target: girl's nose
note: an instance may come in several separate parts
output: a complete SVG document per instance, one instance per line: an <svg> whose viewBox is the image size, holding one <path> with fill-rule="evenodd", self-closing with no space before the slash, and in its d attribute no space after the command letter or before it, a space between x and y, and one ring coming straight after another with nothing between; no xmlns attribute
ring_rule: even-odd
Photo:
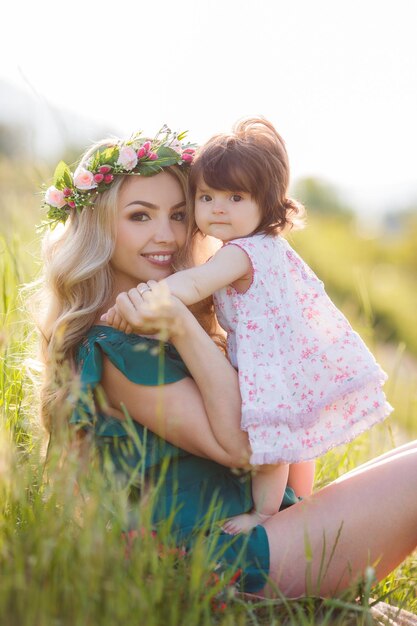
<svg viewBox="0 0 417 626"><path fill-rule="evenodd" d="M223 204L224 203L220 200L213 203L213 213L216 214L224 214L225 210Z"/></svg>

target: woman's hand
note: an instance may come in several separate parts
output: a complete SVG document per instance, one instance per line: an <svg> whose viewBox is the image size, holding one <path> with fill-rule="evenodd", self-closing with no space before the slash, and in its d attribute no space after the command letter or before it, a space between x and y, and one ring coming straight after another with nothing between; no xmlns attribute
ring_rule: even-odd
<svg viewBox="0 0 417 626"><path fill-rule="evenodd" d="M181 316L185 307L179 300L170 294L168 287L164 282L149 281L148 283L140 283L137 287L122 293L117 296L115 305L100 318L111 326L126 333L137 332L144 334L157 334L161 340L166 340L182 332Z"/></svg>

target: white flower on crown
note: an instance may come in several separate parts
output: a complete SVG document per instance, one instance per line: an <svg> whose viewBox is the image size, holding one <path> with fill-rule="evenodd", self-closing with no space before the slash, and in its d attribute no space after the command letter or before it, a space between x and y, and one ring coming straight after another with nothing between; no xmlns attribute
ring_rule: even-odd
<svg viewBox="0 0 417 626"><path fill-rule="evenodd" d="M177 139L173 139L169 144L169 148L170 148L174 150L179 154L181 155L183 151L182 143Z"/></svg>
<svg viewBox="0 0 417 626"><path fill-rule="evenodd" d="M61 208L63 207L68 203L64 195L63 191L59 190L54 186L50 186L47 190L45 194L45 202L51 206L57 208Z"/></svg>
<svg viewBox="0 0 417 626"><path fill-rule="evenodd" d="M96 188L98 184L94 180L94 174L88 170L81 166L79 166L74 173L73 179L75 187L81 190L88 190Z"/></svg>
<svg viewBox="0 0 417 626"><path fill-rule="evenodd" d="M126 171L130 171L136 167L138 160L137 153L132 147L128 146L124 146L120 149L117 164L122 166Z"/></svg>

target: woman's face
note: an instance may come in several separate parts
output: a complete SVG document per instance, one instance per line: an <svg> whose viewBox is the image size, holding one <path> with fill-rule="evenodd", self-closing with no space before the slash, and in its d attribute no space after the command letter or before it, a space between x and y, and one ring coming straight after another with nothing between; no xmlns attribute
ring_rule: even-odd
<svg viewBox="0 0 417 626"><path fill-rule="evenodd" d="M131 176L123 186L119 194L116 238L115 247L111 262L115 278L115 284L118 291L125 291L135 286L140 282L146 282L151 279L159 281L172 273L173 255L185 244L186 236L185 209L186 211L184 193L178 180L165 171L153 176L149 177Z"/></svg>

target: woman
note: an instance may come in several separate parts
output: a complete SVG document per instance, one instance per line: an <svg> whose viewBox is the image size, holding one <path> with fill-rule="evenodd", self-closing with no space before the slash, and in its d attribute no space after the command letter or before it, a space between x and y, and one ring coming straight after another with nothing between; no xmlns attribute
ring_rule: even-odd
<svg viewBox="0 0 417 626"><path fill-rule="evenodd" d="M240 400L236 372L196 319L180 302L162 293L164 319L150 313L145 320L142 307L144 296L136 288L137 283L163 279L171 273L178 252L183 251L186 240L186 199L184 168L187 153L168 135L162 141L125 143L99 150L96 145L85 157L73 178L61 168L46 200L51 218L69 217L69 226L48 249L46 260L46 280L54 302L45 332L46 378L43 404L46 421L54 432L63 398L68 395L65 364L80 372L82 394L69 421L79 424L84 432L91 432L100 448L110 454L119 473L143 463L148 476L158 479L162 459L171 459L155 509L155 522L176 508L172 531L179 540L188 540L194 528L199 527L215 494L217 519L250 510L252 504L247 476L243 481L226 468L244 467L249 452L246 435L240 431ZM223 533L217 539L225 560L233 562L243 550L245 559L241 585L246 591L268 593L264 584L268 574L283 594L294 597L313 592L325 596L342 591L372 563L378 578L383 578L417 546L417 445L413 442L355 470L300 503L291 490L287 489L281 511L246 536L231 540ZM111 329L100 324L100 317L116 299L132 325L146 331L168 327L170 343L165 343L163 355L156 354L157 341ZM306 576L306 538L311 546L312 559ZM107 406L100 406L99 384L105 392ZM156 434L143 438L143 426ZM386 498L386 493L396 493L395 504ZM132 425L123 418L126 412L134 419Z"/></svg>

